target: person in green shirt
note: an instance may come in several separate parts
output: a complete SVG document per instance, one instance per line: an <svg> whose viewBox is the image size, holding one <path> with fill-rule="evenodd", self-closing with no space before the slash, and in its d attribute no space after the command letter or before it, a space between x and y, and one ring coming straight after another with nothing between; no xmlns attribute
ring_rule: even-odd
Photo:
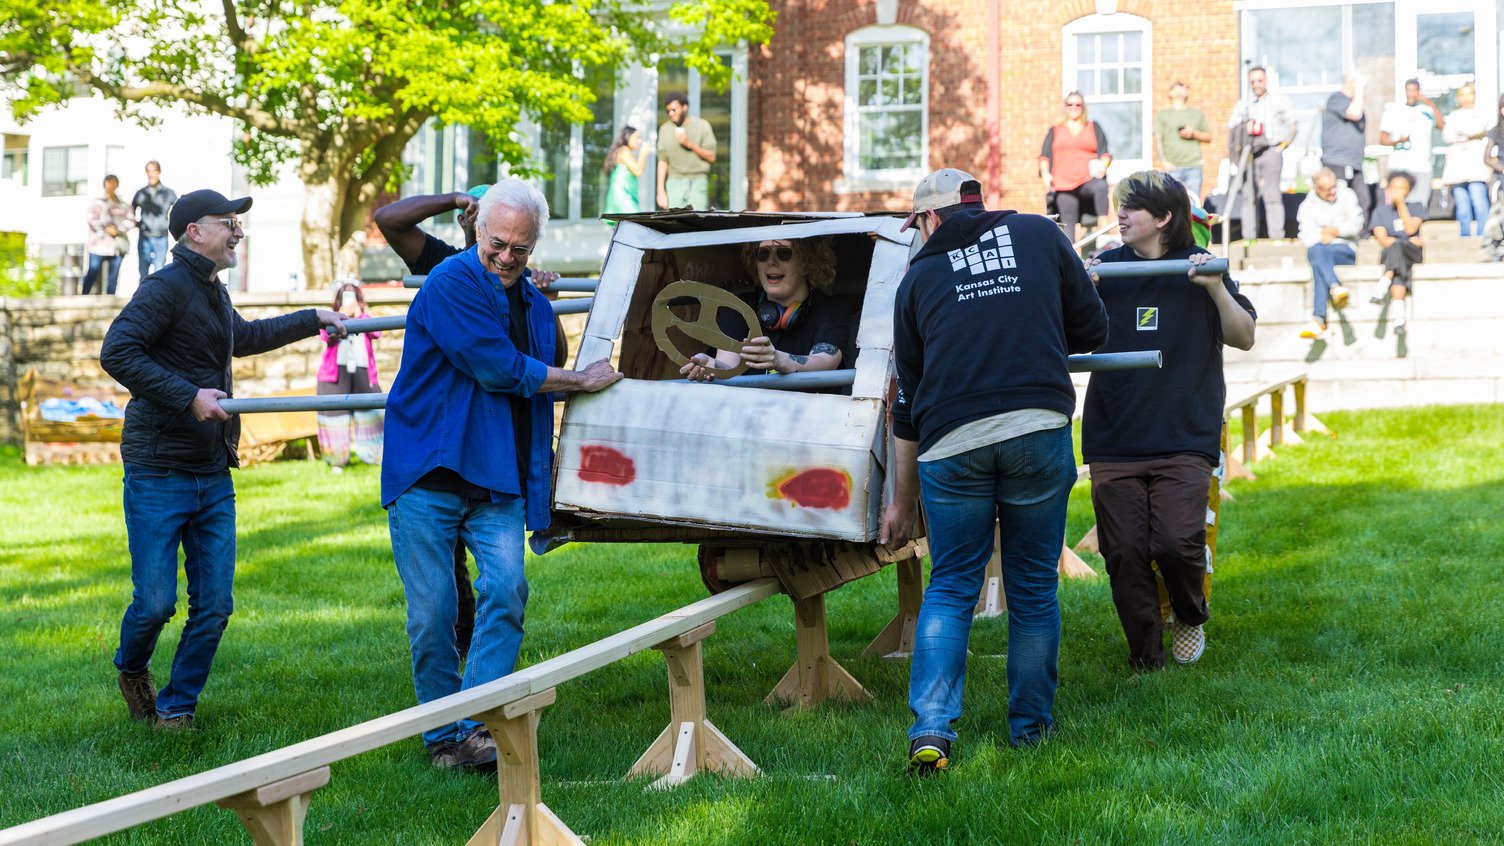
<svg viewBox="0 0 1504 846"><path fill-rule="evenodd" d="M1205 117L1201 110L1187 106L1189 88L1187 84L1177 80L1169 88L1170 107L1157 113L1154 119L1155 145L1162 163L1161 168L1186 186L1199 200L1202 186L1202 158L1201 145L1210 142L1211 137Z"/></svg>
<svg viewBox="0 0 1504 846"><path fill-rule="evenodd" d="M708 190L708 172L716 157L716 139L712 128L706 120L689 115L688 97L680 92L672 92L663 99L669 120L660 125L657 144L657 202L660 209L678 208L709 209Z"/></svg>

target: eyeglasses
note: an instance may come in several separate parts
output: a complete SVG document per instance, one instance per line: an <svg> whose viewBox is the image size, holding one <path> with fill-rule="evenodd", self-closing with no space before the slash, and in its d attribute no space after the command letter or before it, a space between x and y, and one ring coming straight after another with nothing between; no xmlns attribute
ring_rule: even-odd
<svg viewBox="0 0 1504 846"><path fill-rule="evenodd" d="M534 249L534 245L512 245L498 239L488 239L488 245L491 250L499 254L504 253L509 251L513 258L519 260L526 260Z"/></svg>
<svg viewBox="0 0 1504 846"><path fill-rule="evenodd" d="M1084 103L1078 102L1068 102L1064 104L1066 108L1084 108Z"/></svg>
<svg viewBox="0 0 1504 846"><path fill-rule="evenodd" d="M758 247L755 253L756 262L767 262L771 256L775 255L780 262L787 263L792 261L795 253L791 247L783 246L775 248L763 247Z"/></svg>
<svg viewBox="0 0 1504 846"><path fill-rule="evenodd" d="M207 219L225 224L229 230L233 231L239 229L244 231L244 223L235 217L225 218L212 217Z"/></svg>

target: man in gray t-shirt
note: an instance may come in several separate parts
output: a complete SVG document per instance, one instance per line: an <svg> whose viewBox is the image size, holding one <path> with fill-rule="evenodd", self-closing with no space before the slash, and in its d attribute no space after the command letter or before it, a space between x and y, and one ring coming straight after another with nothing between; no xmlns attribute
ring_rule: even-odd
<svg viewBox="0 0 1504 846"><path fill-rule="evenodd" d="M657 146L657 201L660 208L690 208L702 210L709 208L708 187L708 174L716 158L717 143L712 127L702 118L690 116L688 98L680 92L672 92L663 99L669 120L660 125Z"/></svg>
<svg viewBox="0 0 1504 846"><path fill-rule="evenodd" d="M1367 123L1363 104L1365 80L1355 71L1349 71L1344 77L1342 89L1327 100L1321 116L1321 165L1333 171L1339 180L1344 181L1357 197L1365 222L1372 212L1374 199L1372 191L1363 172L1363 165Z"/></svg>
<svg viewBox="0 0 1504 846"><path fill-rule="evenodd" d="M178 198L175 192L160 182L160 164L154 160L148 162L145 168L148 184L137 191L132 200L132 213L136 217L138 229L138 257L139 275L143 280L153 272L165 266L169 248L169 211Z"/></svg>

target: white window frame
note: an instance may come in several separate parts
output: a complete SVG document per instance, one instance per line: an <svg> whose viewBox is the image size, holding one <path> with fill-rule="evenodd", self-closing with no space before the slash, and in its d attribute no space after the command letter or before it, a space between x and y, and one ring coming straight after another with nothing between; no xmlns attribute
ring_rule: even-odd
<svg viewBox="0 0 1504 846"><path fill-rule="evenodd" d="M928 173L929 151L930 36L922 30L904 25L872 25L852 31L845 38L844 142L843 178L837 180L834 189L838 193L911 189L916 180ZM860 167L860 128L861 110L858 103L860 67L860 53L863 48L890 46L908 46L918 44L921 52L920 159L918 167L869 170Z"/></svg>
<svg viewBox="0 0 1504 846"><path fill-rule="evenodd" d="M1111 149L1113 159L1108 176L1110 182L1130 173L1152 168L1154 163L1153 118L1154 95L1152 41L1152 23L1148 19L1127 13L1118 12L1109 15L1095 14L1082 17L1067 23L1062 29L1062 72L1061 103L1065 95L1076 89L1078 74L1076 36L1127 33L1139 33L1141 38L1141 61L1143 74L1140 94L1143 156L1135 158L1120 156L1121 149ZM1134 95L1116 95L1113 99L1103 100L1101 95L1085 94L1089 118L1091 108L1100 102L1125 102ZM1114 140L1108 137L1109 148L1113 148Z"/></svg>

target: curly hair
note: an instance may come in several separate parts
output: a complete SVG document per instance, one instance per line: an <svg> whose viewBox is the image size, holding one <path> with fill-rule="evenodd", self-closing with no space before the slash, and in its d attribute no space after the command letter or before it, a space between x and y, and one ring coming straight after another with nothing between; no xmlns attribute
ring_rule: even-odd
<svg viewBox="0 0 1504 846"><path fill-rule="evenodd" d="M834 285L836 270L836 257L831 237L826 236L790 240L797 261L802 269L806 283L813 289L829 292ZM758 278L755 254L762 241L743 243L741 254L743 264L749 275L755 282Z"/></svg>

